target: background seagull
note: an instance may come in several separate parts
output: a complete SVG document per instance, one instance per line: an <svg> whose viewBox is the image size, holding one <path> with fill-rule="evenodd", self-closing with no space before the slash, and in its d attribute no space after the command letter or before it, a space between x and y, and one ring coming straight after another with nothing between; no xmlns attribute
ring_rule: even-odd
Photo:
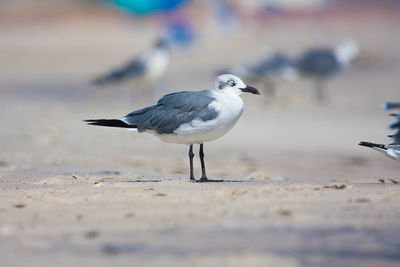
<svg viewBox="0 0 400 267"><path fill-rule="evenodd" d="M155 135L165 142L189 145L190 180L195 180L193 172L193 144L200 144L199 154L201 162L202 172L202 176L199 182L216 181L223 181L221 180L209 180L206 175L204 160L203 143L214 140L226 134L235 124L243 112L244 104L240 96L244 92L259 94L259 91L255 88L247 85L239 78L230 74L226 74L217 77L211 90L207 90L192 92L186 91L168 94L161 98L155 105L134 111L124 116L121 120L117 119L105 119L85 120L90 125L117 127L135 129L139 132L147 132Z"/></svg>
<svg viewBox="0 0 400 267"><path fill-rule="evenodd" d="M359 55L359 48L357 44L354 40L349 39L344 41L334 48L335 49L322 47L309 49L304 52L297 61L297 69L303 76L315 78L316 82L315 89L315 94L319 103L326 99L324 88L324 83L327 78L330 77L346 67Z"/></svg>
<svg viewBox="0 0 400 267"><path fill-rule="evenodd" d="M113 70L105 74L98 77L91 82L95 85L102 86L125 83L129 83L133 86L145 87L158 80L166 71L170 62L170 49L168 41L164 38L159 38L152 49L141 54L121 67Z"/></svg>
<svg viewBox="0 0 400 267"><path fill-rule="evenodd" d="M259 82L263 84L263 85L270 95L274 95L276 91L276 85L280 80L293 81L297 79L297 73L294 62L290 58L283 54L279 52L269 52L267 56L256 62L251 64L241 65L237 65L221 71L218 73L231 73L241 77L247 81L255 82Z"/></svg>
<svg viewBox="0 0 400 267"><path fill-rule="evenodd" d="M386 102L383 107L383 109L387 111L393 109L400 109L400 102Z"/></svg>
<svg viewBox="0 0 400 267"><path fill-rule="evenodd" d="M389 125L389 129L394 130L396 130L396 132L395 134L387 136L393 139L393 143L396 144L400 144L400 114L390 114L390 115L395 117L397 121Z"/></svg>

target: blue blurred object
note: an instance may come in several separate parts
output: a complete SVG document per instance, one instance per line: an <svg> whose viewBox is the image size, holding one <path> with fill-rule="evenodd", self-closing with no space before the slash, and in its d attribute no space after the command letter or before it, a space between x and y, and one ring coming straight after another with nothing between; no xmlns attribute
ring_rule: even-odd
<svg viewBox="0 0 400 267"><path fill-rule="evenodd" d="M383 107L383 109L387 111L393 109L400 109L400 102L396 103L397 102L386 102Z"/></svg>
<svg viewBox="0 0 400 267"><path fill-rule="evenodd" d="M400 129L400 114L391 114L391 116L395 117L397 121L389 125L389 129Z"/></svg>
<svg viewBox="0 0 400 267"><path fill-rule="evenodd" d="M137 15L147 15L159 11L169 11L177 8L191 1L189 0L112 0L114 4L125 10L126 10Z"/></svg>
<svg viewBox="0 0 400 267"><path fill-rule="evenodd" d="M389 125L389 129L394 130L398 130L392 135L387 136L393 139L393 143L391 144L395 144L400 145L400 114L389 114L394 117L395 117L397 121Z"/></svg>
<svg viewBox="0 0 400 267"><path fill-rule="evenodd" d="M191 45L196 38L196 34L194 29L190 22L186 19L184 18L180 18L175 20L170 21L167 25L167 33L170 40L174 43L182 47L188 46Z"/></svg>

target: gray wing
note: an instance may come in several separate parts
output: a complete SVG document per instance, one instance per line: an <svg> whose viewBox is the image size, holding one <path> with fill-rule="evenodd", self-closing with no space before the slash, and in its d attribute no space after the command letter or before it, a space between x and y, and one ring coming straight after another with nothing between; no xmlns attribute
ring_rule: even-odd
<svg viewBox="0 0 400 267"><path fill-rule="evenodd" d="M146 69L146 65L143 59L142 58L138 58L129 62L125 65L121 67L111 71L97 78L93 81L93 84L98 85L105 85L113 83L117 83L122 82L128 79L133 79L140 76L144 73Z"/></svg>
<svg viewBox="0 0 400 267"><path fill-rule="evenodd" d="M310 49L305 52L298 62L297 65L298 69L303 73L321 77L324 77L332 74L338 71L340 67L336 57L334 53L329 49Z"/></svg>
<svg viewBox="0 0 400 267"><path fill-rule="evenodd" d="M249 71L254 74L258 76L263 77L273 76L278 74L284 70L291 67L294 67L295 64L287 57L285 55L276 52L263 59L263 60L258 63L254 65L249 67Z"/></svg>
<svg viewBox="0 0 400 267"><path fill-rule="evenodd" d="M123 121L130 125L136 125L139 132L147 130L153 130L160 134L171 134L181 125L196 119L204 121L212 120L218 116L218 112L207 106L216 99L210 96L208 89L204 91L194 92L183 91L166 95L158 101L156 105L132 112L123 117Z"/></svg>

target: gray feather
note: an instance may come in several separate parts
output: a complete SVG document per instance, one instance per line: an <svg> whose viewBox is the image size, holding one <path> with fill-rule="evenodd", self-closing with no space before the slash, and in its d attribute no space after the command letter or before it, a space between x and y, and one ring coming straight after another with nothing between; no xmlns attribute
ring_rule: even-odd
<svg viewBox="0 0 400 267"><path fill-rule="evenodd" d="M206 121L214 119L218 116L218 112L208 107L211 102L215 100L210 94L208 90L197 92L189 92L187 91L168 94L159 100L156 105L132 112L123 117L123 121L131 125L136 125L139 132L147 130L153 130L160 134L170 134L182 125L196 119Z"/></svg>
<svg viewBox="0 0 400 267"><path fill-rule="evenodd" d="M339 71L341 67L332 49L328 49L320 48L316 48L307 50L297 62L297 67L303 74L319 77L326 77L331 75Z"/></svg>
<svg viewBox="0 0 400 267"><path fill-rule="evenodd" d="M106 85L112 83L117 83L122 82L128 79L133 79L140 76L144 73L146 69L146 65L144 61L140 58L132 60L125 65L99 77L92 82L96 85Z"/></svg>

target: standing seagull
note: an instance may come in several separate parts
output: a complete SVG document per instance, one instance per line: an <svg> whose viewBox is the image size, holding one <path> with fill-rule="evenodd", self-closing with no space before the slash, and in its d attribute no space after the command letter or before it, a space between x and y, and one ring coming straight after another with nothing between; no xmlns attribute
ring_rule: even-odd
<svg viewBox="0 0 400 267"><path fill-rule="evenodd" d="M335 74L349 65L359 54L359 48L357 44L354 40L349 39L340 44L333 49L329 48L311 48L304 52L297 62L297 68L300 73L305 76L311 77L316 79L315 92L318 101L321 102L326 98L324 90L324 83L327 78Z"/></svg>
<svg viewBox="0 0 400 267"><path fill-rule="evenodd" d="M138 56L123 66L98 77L91 82L95 85L102 86L124 83L131 83L132 86L138 86L145 87L159 79L167 70L170 60L170 48L168 42L165 38L159 38L152 49Z"/></svg>
<svg viewBox="0 0 400 267"><path fill-rule="evenodd" d="M256 88L247 85L239 78L230 74L225 74L217 77L211 90L207 90L192 92L186 91L168 94L161 98L155 105L132 112L124 116L121 120L117 119L106 119L84 120L90 125L127 128L131 128L135 129L139 132L147 132L155 135L165 142L189 145L190 180L195 181L193 170L193 144L200 144L199 154L201 162L202 172L202 176L198 182L222 181L223 180L209 180L206 175L206 171L204 162L203 143L214 140L226 134L235 124L243 112L244 104L240 95L244 92L256 94L260 94Z"/></svg>

